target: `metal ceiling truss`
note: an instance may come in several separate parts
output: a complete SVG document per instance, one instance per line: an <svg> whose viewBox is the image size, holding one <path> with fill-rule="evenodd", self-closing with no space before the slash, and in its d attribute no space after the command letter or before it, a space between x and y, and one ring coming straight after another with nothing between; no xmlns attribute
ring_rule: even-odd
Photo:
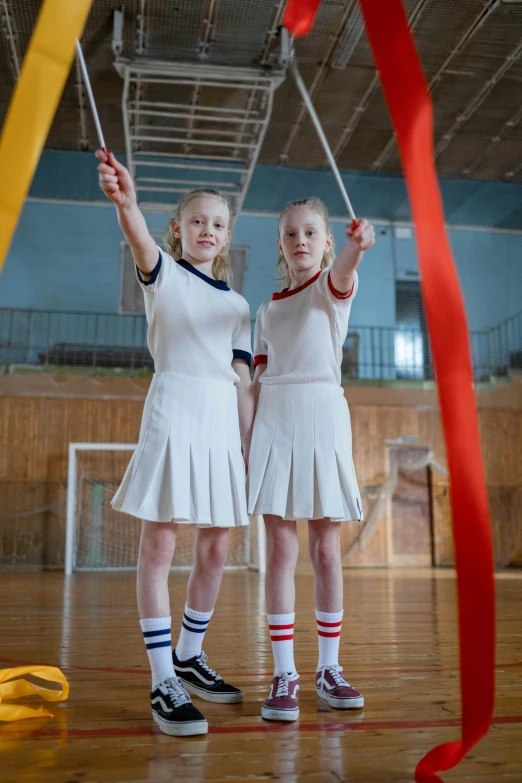
<svg viewBox="0 0 522 783"><path fill-rule="evenodd" d="M311 99L313 100L317 94L331 64L332 58L337 48L338 42L343 35L352 17L352 14L356 12L358 7L358 0L348 0L339 23L339 33L331 37L327 49L318 66L312 83L308 90ZM287 162L296 141L308 116L308 112L304 103L301 103L300 109L294 122L289 136L285 145L279 157L279 162L282 166Z"/></svg>
<svg viewBox="0 0 522 783"><path fill-rule="evenodd" d="M517 176L520 171L522 171L522 158L517 164L510 169L510 171L506 172L503 178L506 181L510 181L513 177Z"/></svg>
<svg viewBox="0 0 522 783"><path fill-rule="evenodd" d="M140 57L144 56L146 49L146 42L147 0L139 0L139 10L137 16L136 22L135 49L136 55ZM141 80L138 78L134 85L134 94L137 105L140 105L144 98ZM141 119L138 111L130 119L130 128L133 128L139 124ZM124 126L126 135L127 132L127 125L125 122ZM118 60L120 55L116 54ZM136 148L139 149L139 144Z"/></svg>
<svg viewBox="0 0 522 783"><path fill-rule="evenodd" d="M489 142L467 166L462 171L462 175L469 176L480 164L495 148L497 144L515 128L519 125L522 119L522 107L507 121L503 125L496 135L491 138ZM515 173L512 169L504 173L503 179L508 180L512 178Z"/></svg>
<svg viewBox="0 0 522 783"><path fill-rule="evenodd" d="M0 20L8 45L11 64L15 81L19 80L20 72L20 57L17 48L17 38L12 10L8 0L0 0Z"/></svg>
<svg viewBox="0 0 522 783"><path fill-rule="evenodd" d="M274 92L285 77L284 71L191 63L151 60L140 58L133 60L118 59L114 65L124 80L123 97L123 116L128 165L134 179L140 204L154 203L154 207L170 207L190 190L205 186L220 189L230 197L234 215L239 214L255 167L271 115ZM193 100L196 89L198 98Z"/></svg>
<svg viewBox="0 0 522 783"><path fill-rule="evenodd" d="M100 76L109 63L108 36L103 32L109 10L115 11L112 45L117 67L124 80L123 114L126 147L136 180L140 203L164 209L190 188L203 183L220 188L231 195L237 211L241 207L270 116L273 92L283 77L285 62L277 39L288 0L199 0L174 4L153 0L131 0L124 26L122 0L93 0L91 22L85 33L88 64L96 75L102 121L116 151L122 150L121 121L110 111L114 85ZM522 159L515 158L522 122L516 90L521 77L522 47L518 46L522 21L522 0L406 0L412 30L416 28L436 107L437 126L436 151L443 169L457 175L520 181ZM384 131L379 81L370 59L357 0L332 0L324 2L311 38L301 45L313 98L322 97L335 158L342 161L365 123L369 130L366 153L370 155L371 170L398 170L393 130ZM0 53L6 74L1 86L0 119L1 124L36 19L37 3L19 0L0 0ZM66 149L91 149L94 142L87 97L77 72L73 70L57 119L51 131L48 146ZM299 102L297 111L277 113L277 131L264 153L266 161L306 165L306 146L298 143L307 126L306 108ZM353 67L358 77L346 86L350 109L334 106L335 96L327 91L329 70ZM191 64L148 60L147 56L175 57L182 51ZM255 28L256 36L243 37L237 19ZM75 105L77 134L71 133L71 97ZM430 34L437 34L437 45L432 50ZM170 36L165 27L179 19ZM471 92L464 79L471 77L474 85ZM122 50L133 59L121 60Z"/></svg>
<svg viewBox="0 0 522 783"><path fill-rule="evenodd" d="M471 23L428 84L428 88L430 92L437 86L456 58L462 52L464 48L474 37L481 29L487 20L498 7L503 0L486 0L484 7L483 7ZM379 171L383 166L389 156L395 147L395 135L392 135L380 154L375 160L371 167L371 171Z"/></svg>
<svg viewBox="0 0 522 783"><path fill-rule="evenodd" d="M207 10L203 22L203 26L201 38L198 47L198 55L201 60L204 60L208 58L212 41L212 33L215 22L216 12L217 0L207 0L208 4Z"/></svg>
<svg viewBox="0 0 522 783"><path fill-rule="evenodd" d="M278 37L283 20L288 0L279 0L275 4L275 9L272 23L267 35L267 38L264 49L261 56L260 63L262 66L267 65L274 43Z"/></svg>
<svg viewBox="0 0 522 783"><path fill-rule="evenodd" d="M379 88L380 84L379 74L376 70L374 76L363 96L355 108L333 151L334 156L337 160L345 149L358 125L361 118L368 107L373 97ZM430 4L432 0L420 0L409 17L409 23L413 32L421 19L426 6ZM348 65L349 59L346 59L343 66Z"/></svg>
<svg viewBox="0 0 522 783"><path fill-rule="evenodd" d="M476 95L471 99L463 110L456 118L453 124L442 136L435 148L435 157L438 157L448 145L462 125L469 120L476 111L484 102L487 97L493 89L520 58L522 54L522 42L520 42L510 54L505 59L502 64L493 75L490 76Z"/></svg>
<svg viewBox="0 0 522 783"><path fill-rule="evenodd" d="M207 0L207 10L203 22L202 32L198 47L198 56L200 60L205 60L209 56L212 39L212 31L214 26L216 10L217 0ZM191 100L191 111L190 116L187 121L189 131L194 125L196 109L200 96L200 86L198 81L193 90ZM184 148L184 153L190 153L191 148L188 143ZM189 132L187 136L189 140L191 136Z"/></svg>
<svg viewBox="0 0 522 783"><path fill-rule="evenodd" d="M273 21L268 33L266 43L260 59L260 66L267 66L269 59L274 43L279 36L284 14L288 0L280 0L276 5ZM251 90L247 100L247 110L251 111L254 107L256 96L256 90ZM240 125L238 139L239 144L243 141L248 125L244 122ZM236 157L239 153L238 148L233 152Z"/></svg>

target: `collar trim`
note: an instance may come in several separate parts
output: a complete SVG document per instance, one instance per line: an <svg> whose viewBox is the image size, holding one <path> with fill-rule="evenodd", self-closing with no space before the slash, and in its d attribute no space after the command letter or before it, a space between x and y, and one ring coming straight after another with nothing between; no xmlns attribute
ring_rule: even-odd
<svg viewBox="0 0 522 783"><path fill-rule="evenodd" d="M319 272L304 284L296 288L292 289L287 288L280 292L277 292L272 295L272 300L277 300L289 297L297 294L315 282L319 277L322 271L323 270L319 270Z"/></svg>
<svg viewBox="0 0 522 783"><path fill-rule="evenodd" d="M215 288L226 291L229 291L230 289L226 282L220 280L216 280L201 272L193 265L183 259L180 259L176 262L185 269L201 279L208 284Z"/></svg>

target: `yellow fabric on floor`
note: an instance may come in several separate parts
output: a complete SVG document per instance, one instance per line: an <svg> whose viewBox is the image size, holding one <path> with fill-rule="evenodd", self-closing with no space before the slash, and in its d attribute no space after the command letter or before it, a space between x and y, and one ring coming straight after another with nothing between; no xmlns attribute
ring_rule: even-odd
<svg viewBox="0 0 522 783"><path fill-rule="evenodd" d="M73 60L76 39L80 37L93 0L44 0L24 61L20 77L12 98L0 141L0 272L3 266L20 214L53 119Z"/></svg>
<svg viewBox="0 0 522 783"><path fill-rule="evenodd" d="M68 698L69 690L69 685L63 673L56 667L41 665L29 665L0 670L0 721L15 721L29 718L48 717L53 717L51 713L42 706L35 708L24 705L5 704L4 701L32 695L39 695L44 699L51 702L64 701ZM26 675L31 675L38 679L62 685L61 689L52 689L28 681L24 679Z"/></svg>

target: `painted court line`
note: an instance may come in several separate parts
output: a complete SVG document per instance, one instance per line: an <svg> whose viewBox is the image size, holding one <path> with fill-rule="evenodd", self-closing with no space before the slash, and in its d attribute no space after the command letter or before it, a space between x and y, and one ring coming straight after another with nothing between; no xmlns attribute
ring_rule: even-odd
<svg viewBox="0 0 522 783"><path fill-rule="evenodd" d="M292 725L259 723L255 725L210 727L209 734L274 733L303 732L329 732L334 731L341 732L391 730L411 730L452 728L460 726L460 718L448 718L443 720L405 721L371 721L356 723L345 722L293 724ZM69 739L122 737L160 735L160 731L157 727L147 726L128 728L56 729L39 729L32 731L25 731L15 732L11 726L8 734L4 735L6 739L48 739L52 738ZM497 716L493 720L493 725L510 724L522 724L522 715ZM2 737L0 731L0 743Z"/></svg>
<svg viewBox="0 0 522 783"><path fill-rule="evenodd" d="M449 666L447 667L426 667L404 668L400 667L376 669L350 669L350 675L363 676L371 676L375 675L384 676L388 675L393 676L401 675L451 673L460 671L458 666ZM103 667L72 665L60 667L66 672L71 670L129 674L139 674L148 675L151 671L147 668ZM219 672L227 676L244 677L258 677L273 678L273 671L243 672L223 670ZM508 663L496 664L495 670L512 669L522 668L522 661ZM33 662L3 658L0 658L0 663L11 665L29 665ZM300 672L300 676L315 676L315 671ZM56 662L45 664L55 666Z"/></svg>

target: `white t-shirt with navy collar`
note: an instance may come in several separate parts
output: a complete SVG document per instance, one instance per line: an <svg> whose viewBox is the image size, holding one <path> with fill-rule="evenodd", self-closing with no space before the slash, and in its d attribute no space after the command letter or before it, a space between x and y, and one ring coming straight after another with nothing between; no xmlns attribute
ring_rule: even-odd
<svg viewBox="0 0 522 783"><path fill-rule="evenodd" d="M354 272L354 282L348 295L337 291L330 280L330 268L326 268L300 287L273 294L272 299L263 303L257 312L254 343L254 361L256 365L267 362L267 367L260 379L261 384L280 384L327 383L340 385L343 347L347 334L349 317L352 303L358 289L358 275Z"/></svg>
<svg viewBox="0 0 522 783"><path fill-rule="evenodd" d="M235 357L251 364L251 338L250 313L247 301L224 282L216 280L202 273L194 266L183 260L177 262L168 254L159 248L159 261L147 283L136 268L138 280L144 292L145 308L148 327L148 346L153 359L156 372L167 372L195 378L202 378L235 383L240 379L230 364Z"/></svg>

